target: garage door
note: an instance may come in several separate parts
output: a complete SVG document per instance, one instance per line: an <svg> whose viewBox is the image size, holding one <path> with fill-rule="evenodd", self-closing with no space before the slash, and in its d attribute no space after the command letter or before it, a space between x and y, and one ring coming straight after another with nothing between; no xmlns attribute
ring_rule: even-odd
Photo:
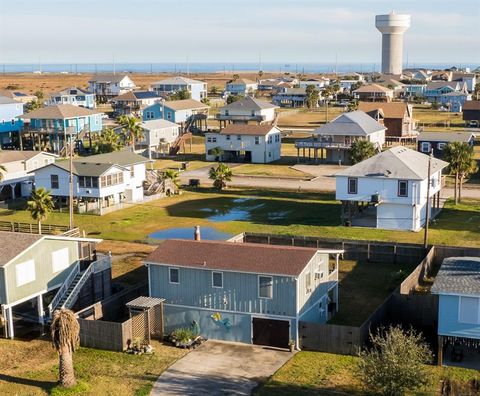
<svg viewBox="0 0 480 396"><path fill-rule="evenodd" d="M288 321L257 318L252 318L253 332L253 344L262 345L285 348L288 348L290 322Z"/></svg>

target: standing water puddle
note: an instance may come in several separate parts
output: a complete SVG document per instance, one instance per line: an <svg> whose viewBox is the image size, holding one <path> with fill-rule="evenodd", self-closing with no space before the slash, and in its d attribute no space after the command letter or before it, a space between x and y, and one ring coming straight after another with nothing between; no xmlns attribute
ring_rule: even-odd
<svg viewBox="0 0 480 396"><path fill-rule="evenodd" d="M148 235L149 238L154 239L162 240L171 239L194 239L194 227L187 227L183 228L173 228L157 231ZM201 238L205 240L225 240L230 238L232 234L225 233L217 230L211 227L205 227L201 226Z"/></svg>

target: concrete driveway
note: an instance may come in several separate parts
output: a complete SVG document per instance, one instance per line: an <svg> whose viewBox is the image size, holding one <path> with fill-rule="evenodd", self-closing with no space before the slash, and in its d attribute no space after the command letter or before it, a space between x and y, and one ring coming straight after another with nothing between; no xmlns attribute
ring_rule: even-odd
<svg viewBox="0 0 480 396"><path fill-rule="evenodd" d="M176 362L159 377L152 390L151 396L178 395L208 395L212 396L221 395L250 395L252 391L259 383L272 375L293 356L290 352L286 351L236 343L231 343L215 341L207 341L206 343L191 352Z"/></svg>

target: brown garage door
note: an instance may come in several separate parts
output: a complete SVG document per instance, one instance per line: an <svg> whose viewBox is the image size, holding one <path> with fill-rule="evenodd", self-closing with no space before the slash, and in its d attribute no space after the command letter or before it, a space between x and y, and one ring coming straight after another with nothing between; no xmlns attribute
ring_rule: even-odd
<svg viewBox="0 0 480 396"><path fill-rule="evenodd" d="M253 330L253 343L259 345L263 345L284 348L288 348L289 336L289 331L290 325L289 321L256 318L252 318Z"/></svg>

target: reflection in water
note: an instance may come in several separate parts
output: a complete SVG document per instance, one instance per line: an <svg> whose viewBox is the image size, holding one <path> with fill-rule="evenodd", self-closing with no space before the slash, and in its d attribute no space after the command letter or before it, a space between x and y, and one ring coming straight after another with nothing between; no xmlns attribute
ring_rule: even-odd
<svg viewBox="0 0 480 396"><path fill-rule="evenodd" d="M162 230L157 231L148 235L149 238L162 240L169 239L194 239L194 227L185 227L183 228L173 228ZM232 234L225 233L217 230L211 227L201 227L201 239L208 240L225 240L231 237Z"/></svg>

